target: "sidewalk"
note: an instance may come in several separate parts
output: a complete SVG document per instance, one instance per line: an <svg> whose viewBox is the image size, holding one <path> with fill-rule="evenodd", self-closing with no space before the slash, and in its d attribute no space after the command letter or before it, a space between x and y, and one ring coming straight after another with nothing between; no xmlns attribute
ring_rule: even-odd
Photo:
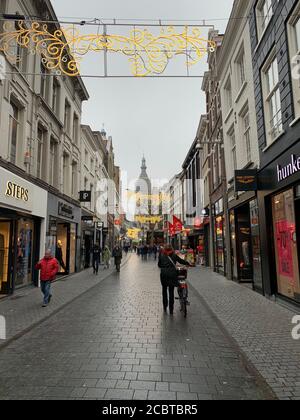
<svg viewBox="0 0 300 420"><path fill-rule="evenodd" d="M53 283L52 287L53 299L47 308L42 308L42 295L39 288L31 287L21 289L15 292L13 296L0 300L0 316L4 316L6 320L6 340L0 340L0 348L13 339L19 337L38 324L50 317L75 299L94 287L107 278L115 271L113 264L109 270L104 270L102 265L100 267L98 276L94 276L92 268L74 275L66 277ZM124 266L130 258L130 254L126 259L122 260Z"/></svg>
<svg viewBox="0 0 300 420"><path fill-rule="evenodd" d="M294 341L291 334L293 326L292 319L297 313L269 300L246 287L230 281L214 273L210 269L198 268L190 271L189 278L190 283L200 294L230 335L236 342L247 358L264 378L274 391L279 399L300 399L300 341ZM191 306L191 311L198 309Z"/></svg>

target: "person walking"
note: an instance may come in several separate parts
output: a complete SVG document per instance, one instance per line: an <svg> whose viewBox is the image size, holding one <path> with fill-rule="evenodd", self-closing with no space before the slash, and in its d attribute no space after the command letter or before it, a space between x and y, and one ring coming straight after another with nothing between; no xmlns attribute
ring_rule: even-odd
<svg viewBox="0 0 300 420"><path fill-rule="evenodd" d="M175 298L174 297L174 290L178 285L176 263L186 266L190 266L190 264L184 260L179 257L174 251L173 247L171 245L167 245L164 250L159 257L158 266L161 270L161 280L163 300L163 304L164 312L166 313L169 306L170 315L173 315Z"/></svg>
<svg viewBox="0 0 300 420"><path fill-rule="evenodd" d="M108 247L109 246L105 246L103 254L104 269L109 269L110 267L111 252L110 251Z"/></svg>
<svg viewBox="0 0 300 420"><path fill-rule="evenodd" d="M52 281L54 281L57 274L59 270L59 264L56 258L53 257L51 250L47 250L44 257L41 261L36 264L35 269L41 271L40 278L41 286L41 290L44 296L43 303L42 307L47 307L50 302L52 297L51 290L51 285Z"/></svg>
<svg viewBox="0 0 300 420"><path fill-rule="evenodd" d="M93 273L97 275L99 270L99 266L101 258L101 252L100 247L96 244L93 249Z"/></svg>
<svg viewBox="0 0 300 420"><path fill-rule="evenodd" d="M156 262L157 258L158 248L156 244L153 246L153 253L154 259Z"/></svg>
<svg viewBox="0 0 300 420"><path fill-rule="evenodd" d="M113 257L115 260L115 265L118 273L119 271L120 273L120 268L123 256L122 250L120 246L118 245L116 245L113 251Z"/></svg>

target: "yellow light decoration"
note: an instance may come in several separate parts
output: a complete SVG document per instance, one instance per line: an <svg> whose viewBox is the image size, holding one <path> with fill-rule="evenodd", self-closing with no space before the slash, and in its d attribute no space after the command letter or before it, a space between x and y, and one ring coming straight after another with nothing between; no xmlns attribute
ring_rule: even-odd
<svg viewBox="0 0 300 420"><path fill-rule="evenodd" d="M160 216L136 216L135 219L135 221L143 224L145 223L149 223L154 224L162 222L163 218Z"/></svg>
<svg viewBox="0 0 300 420"><path fill-rule="evenodd" d="M46 24L34 22L28 27L25 22L20 21L16 30L14 22L5 22L4 31L0 36L0 52L3 52L10 61L20 61L21 57L16 57L14 49L16 44L29 49L32 54L42 54L45 66L50 70L54 70L59 74L64 74L70 76L79 76L79 66L80 58L90 52L110 52L121 53L128 57L132 73L136 77L142 77L162 74L166 69L170 60L178 55L185 55L187 68L194 65L200 61L208 51L214 52L216 48L215 42L202 38L199 28L193 28L185 27L183 32L177 33L172 26L162 28L157 36L144 29L132 29L128 36L119 35L89 34L81 34L79 30L72 27L55 31L51 33Z"/></svg>

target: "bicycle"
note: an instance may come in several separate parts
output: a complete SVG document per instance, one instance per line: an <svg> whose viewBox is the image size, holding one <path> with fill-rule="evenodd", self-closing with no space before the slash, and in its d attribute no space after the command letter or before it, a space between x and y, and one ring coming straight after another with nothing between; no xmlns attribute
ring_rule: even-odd
<svg viewBox="0 0 300 420"><path fill-rule="evenodd" d="M180 301L180 310L184 315L185 319L187 316L187 307L191 305L190 304L188 300L188 294L187 273L187 269L185 268L178 268L178 279L179 283L178 290L178 298L175 298Z"/></svg>

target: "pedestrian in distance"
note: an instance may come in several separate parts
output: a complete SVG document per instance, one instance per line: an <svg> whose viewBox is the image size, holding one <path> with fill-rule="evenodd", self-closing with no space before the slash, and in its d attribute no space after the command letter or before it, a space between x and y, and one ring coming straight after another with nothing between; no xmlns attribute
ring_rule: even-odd
<svg viewBox="0 0 300 420"><path fill-rule="evenodd" d="M158 249L156 245L154 245L153 248L153 253L154 259L156 262L157 258Z"/></svg>
<svg viewBox="0 0 300 420"><path fill-rule="evenodd" d="M94 274L98 274L101 257L101 250L98 244L96 244L93 249L93 270Z"/></svg>
<svg viewBox="0 0 300 420"><path fill-rule="evenodd" d="M57 260L52 255L51 250L47 250L44 257L41 261L36 264L35 269L41 271L40 278L41 286L41 290L44 296L43 303L42 307L47 307L50 302L52 297L51 290L51 283L54 281L59 270L59 264Z"/></svg>
<svg viewBox="0 0 300 420"><path fill-rule="evenodd" d="M120 273L120 269L123 256L122 249L119 245L116 245L113 251L113 257L115 260L115 265L118 273L119 271Z"/></svg>
<svg viewBox="0 0 300 420"><path fill-rule="evenodd" d="M111 252L110 251L108 247L109 246L105 246L103 253L103 257L104 269L109 269L110 267Z"/></svg>
<svg viewBox="0 0 300 420"><path fill-rule="evenodd" d="M160 254L159 259L158 266L161 270L161 280L163 300L163 304L164 312L166 313L169 306L170 315L173 315L175 298L174 295L174 289L178 287L178 277L176 265L178 263L185 266L190 266L190 264L184 260L179 257L174 251L173 247L171 245L167 245L164 249L164 251Z"/></svg>

